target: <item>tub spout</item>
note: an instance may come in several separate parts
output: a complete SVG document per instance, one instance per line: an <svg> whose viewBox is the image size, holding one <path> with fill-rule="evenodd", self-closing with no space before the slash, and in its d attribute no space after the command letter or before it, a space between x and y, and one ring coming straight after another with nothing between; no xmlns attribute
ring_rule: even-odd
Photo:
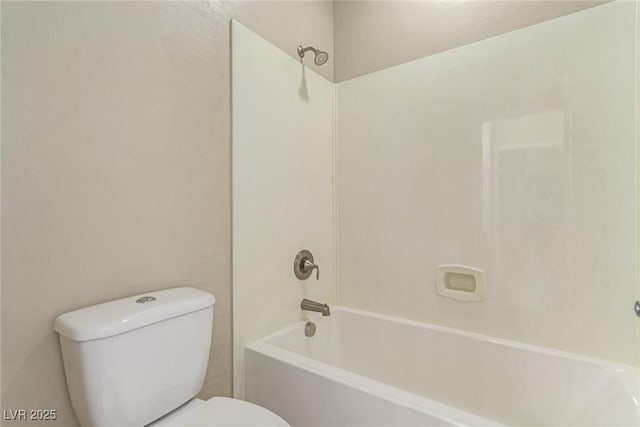
<svg viewBox="0 0 640 427"><path fill-rule="evenodd" d="M304 310L318 312L322 313L323 316L330 316L330 309L328 305L320 303L307 299L303 299L301 303L301 309Z"/></svg>

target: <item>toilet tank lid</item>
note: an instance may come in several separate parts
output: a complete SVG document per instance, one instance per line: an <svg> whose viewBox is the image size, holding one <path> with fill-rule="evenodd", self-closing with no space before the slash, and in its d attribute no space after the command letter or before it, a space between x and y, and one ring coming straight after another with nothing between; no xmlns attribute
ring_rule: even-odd
<svg viewBox="0 0 640 427"><path fill-rule="evenodd" d="M189 287L181 287L151 292L91 306L63 314L57 317L54 323L54 330L69 339L75 341L84 341L104 338L120 334L148 325L179 316L211 307L215 302L214 296L207 292Z"/></svg>

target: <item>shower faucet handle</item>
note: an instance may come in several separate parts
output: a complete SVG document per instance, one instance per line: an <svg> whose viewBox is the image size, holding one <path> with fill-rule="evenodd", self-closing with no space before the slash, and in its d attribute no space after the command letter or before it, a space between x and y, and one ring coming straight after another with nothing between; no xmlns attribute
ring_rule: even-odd
<svg viewBox="0 0 640 427"><path fill-rule="evenodd" d="M316 280L319 280L319 266L314 262L314 258L310 251L306 250L300 250L296 256L294 262L294 272L297 278L301 280L306 280L311 274L314 269L316 270Z"/></svg>
<svg viewBox="0 0 640 427"><path fill-rule="evenodd" d="M316 280L319 280L319 266L316 264L312 262L305 258L304 263L302 269L303 272L306 271L312 272L313 269L316 269Z"/></svg>

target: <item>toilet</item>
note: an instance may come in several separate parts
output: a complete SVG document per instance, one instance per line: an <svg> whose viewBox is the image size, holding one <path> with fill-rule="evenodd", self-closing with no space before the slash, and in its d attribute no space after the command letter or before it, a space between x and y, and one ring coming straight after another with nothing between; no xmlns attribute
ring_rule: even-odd
<svg viewBox="0 0 640 427"><path fill-rule="evenodd" d="M74 411L82 427L141 427L147 425L157 427L290 426L284 420L269 410L245 401L217 396L206 401L194 398L202 388L208 364L215 298L209 293L189 287L179 287L117 300L84 308L60 315L54 322L54 329L59 335L68 390Z"/></svg>

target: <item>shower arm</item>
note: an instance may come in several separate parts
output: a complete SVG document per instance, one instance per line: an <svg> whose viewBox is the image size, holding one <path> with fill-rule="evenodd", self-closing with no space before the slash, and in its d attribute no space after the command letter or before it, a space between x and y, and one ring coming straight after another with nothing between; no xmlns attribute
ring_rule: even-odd
<svg viewBox="0 0 640 427"><path fill-rule="evenodd" d="M304 56L306 52L311 51L312 51L315 53L317 53L317 49L311 46L304 48L300 45L298 46L297 47L297 52L301 60Z"/></svg>

